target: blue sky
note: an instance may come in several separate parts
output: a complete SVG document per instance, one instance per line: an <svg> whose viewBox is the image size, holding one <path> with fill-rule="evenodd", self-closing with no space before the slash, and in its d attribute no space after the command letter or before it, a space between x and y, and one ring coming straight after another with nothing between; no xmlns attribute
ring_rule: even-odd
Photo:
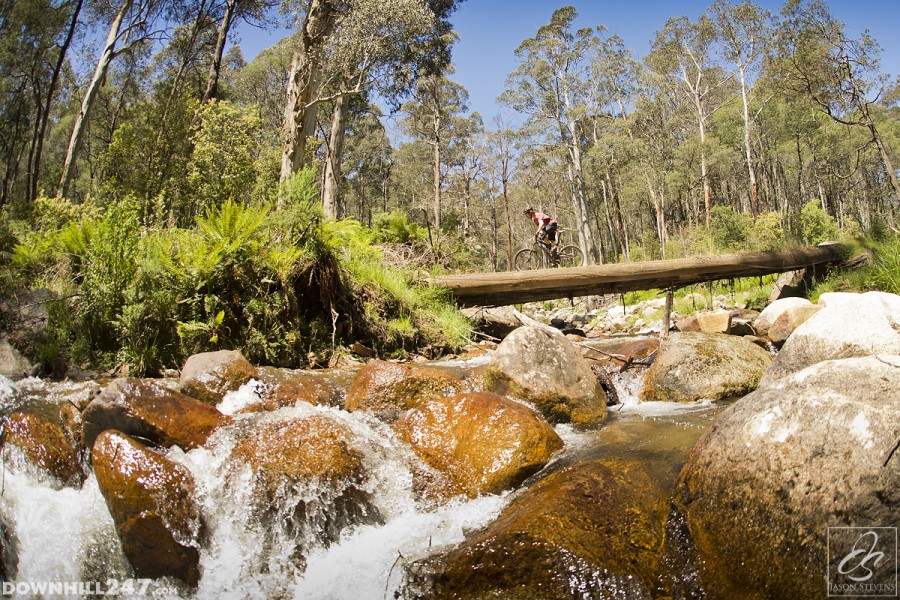
<svg viewBox="0 0 900 600"><path fill-rule="evenodd" d="M495 101L504 88L507 75L516 67L514 52L523 40L534 35L539 27L547 23L556 7L574 5L579 16L575 24L579 27L605 25L609 34L619 35L639 60L648 52L650 41L670 16L686 16L695 20L713 1L632 0L548 2L544 0L465 0L453 16L454 27L461 38L452 51L457 72L451 77L466 87L470 95L470 110L480 112L489 127L495 115L502 111ZM855 37L868 29L882 47L882 71L894 78L900 75L900 0L833 0L828 2L833 14L846 23L849 34ZM248 61L260 50L272 45L285 34L284 30L265 31L254 30L244 26L241 30L240 44ZM778 13L784 2L756 1L774 13Z"/></svg>

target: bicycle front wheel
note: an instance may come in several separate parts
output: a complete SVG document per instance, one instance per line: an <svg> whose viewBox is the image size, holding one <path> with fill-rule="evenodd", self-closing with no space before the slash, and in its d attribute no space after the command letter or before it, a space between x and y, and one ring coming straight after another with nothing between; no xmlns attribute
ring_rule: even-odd
<svg viewBox="0 0 900 600"><path fill-rule="evenodd" d="M582 266L584 262L584 255L582 251L579 247L572 245L562 248L559 252L559 260L558 265L561 267L571 267Z"/></svg>
<svg viewBox="0 0 900 600"><path fill-rule="evenodd" d="M513 264L515 269L519 271L539 269L541 268L541 256L537 250L530 248L525 248L520 250L515 254Z"/></svg>

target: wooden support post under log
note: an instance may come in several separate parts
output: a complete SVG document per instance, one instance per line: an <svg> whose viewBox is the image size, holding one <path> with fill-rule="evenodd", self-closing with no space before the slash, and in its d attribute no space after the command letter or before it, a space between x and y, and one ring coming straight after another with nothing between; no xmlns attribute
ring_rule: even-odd
<svg viewBox="0 0 900 600"><path fill-rule="evenodd" d="M595 266L510 272L455 275L435 277L430 280L432 284L450 289L461 306L497 306L580 296L607 294L649 289L672 289L703 282L784 272L814 265L843 262L848 256L850 249L844 244L828 244L819 246L777 251L733 254L672 260L600 265Z"/></svg>
<svg viewBox="0 0 900 600"><path fill-rule="evenodd" d="M660 339L664 339L668 337L669 332L671 325L671 314L673 305L674 293L673 289L669 288L666 292L664 308L660 333Z"/></svg>

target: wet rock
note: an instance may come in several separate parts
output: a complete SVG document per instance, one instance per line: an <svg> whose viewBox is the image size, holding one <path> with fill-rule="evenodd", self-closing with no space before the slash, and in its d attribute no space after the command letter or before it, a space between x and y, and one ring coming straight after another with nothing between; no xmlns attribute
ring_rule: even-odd
<svg viewBox="0 0 900 600"><path fill-rule="evenodd" d="M156 381L133 378L119 378L110 383L87 407L83 414L85 447L90 448L99 434L108 429L115 429L127 435L140 437L165 447L176 445L186 450L202 446L216 429L231 423L231 418L221 413L212 406L169 388Z"/></svg>
<svg viewBox="0 0 900 600"><path fill-rule="evenodd" d="M731 327L732 316L729 310L719 310L697 313L696 318L700 331L704 333L728 333Z"/></svg>
<svg viewBox="0 0 900 600"><path fill-rule="evenodd" d="M0 375L15 381L27 377L35 375L38 371L38 367L32 364L17 350L13 347L5 337L0 337Z"/></svg>
<svg viewBox="0 0 900 600"><path fill-rule="evenodd" d="M456 548L434 557L415 562L408 567L408 597L433 598L503 598L509 600L559 598L646 598L665 596L661 589L659 552L664 538L665 513L661 491L637 460L606 458L580 463L549 475L513 501L494 522Z"/></svg>
<svg viewBox="0 0 900 600"><path fill-rule="evenodd" d="M344 528L354 524L379 522L381 518L364 488L369 476L363 464L363 455L353 444L353 433L346 427L324 416L315 415L304 418L263 424L257 427L236 444L229 458L226 473L226 487L231 495L241 498L251 507L251 526L264 532L266 537L279 536L296 544L296 560L299 566L304 565L303 552L311 544L327 545L337 539Z"/></svg>
<svg viewBox="0 0 900 600"><path fill-rule="evenodd" d="M225 350L196 354L188 358L181 372L180 385L183 393L213 405L219 404L226 393L237 390L245 383L257 376L257 370L243 356L239 351L232 351Z"/></svg>
<svg viewBox="0 0 900 600"><path fill-rule="evenodd" d="M199 540L202 528L199 512L194 498L195 486L189 470L150 450L126 435L116 431L105 431L98 436L92 450L92 462L97 481L114 521L125 554L138 577L154 578L167 576L176 577L190 586L196 586L199 579Z"/></svg>
<svg viewBox="0 0 900 600"><path fill-rule="evenodd" d="M454 395L464 391L462 382L454 375L436 368L374 360L366 364L357 374L351 384L346 401L347 411L366 410L380 412L387 416L393 416L433 399Z"/></svg>
<svg viewBox="0 0 900 600"><path fill-rule="evenodd" d="M763 387L726 409L693 449L676 487L675 506L684 517L700 557L699 564L707 588L722 598L825 598L828 527L898 526L900 511L900 456L896 452L900 406L900 359L895 355L821 362ZM836 559L840 560L851 550L847 547ZM837 572L837 564L831 564L831 573Z"/></svg>
<svg viewBox="0 0 900 600"><path fill-rule="evenodd" d="M766 351L741 337L716 334L694 333L675 333L662 341L657 358L648 370L640 392L640 400L645 401L663 401L686 402L702 400L715 400L742 395L756 389L764 370L770 365L771 357Z"/></svg>
<svg viewBox="0 0 900 600"><path fill-rule="evenodd" d="M85 476L81 460L81 416L75 407L66 402L32 401L17 409L4 419L3 425L5 442L17 447L31 463L52 476L63 486L80 487Z"/></svg>
<svg viewBox="0 0 900 600"><path fill-rule="evenodd" d="M270 391L266 392L261 400L253 403L237 411L238 414L272 411L281 408L295 405L299 402L304 402L317 406L326 406L331 404L336 390L324 379L303 375L298 375L288 380L277 383Z"/></svg>
<svg viewBox="0 0 900 600"><path fill-rule="evenodd" d="M580 351L559 332L548 328L521 327L507 337L500 345L485 372L488 383L492 390L502 395L511 395L532 402L551 423L568 422L581 427L596 426L606 419L606 398L603 390Z"/></svg>
<svg viewBox="0 0 900 600"><path fill-rule="evenodd" d="M769 328L777 319L782 314L790 308L812 306L811 302L805 298L793 297L786 297L775 301L769 304L759 315L753 323L754 328L759 336L765 336Z"/></svg>
<svg viewBox="0 0 900 600"><path fill-rule="evenodd" d="M0 513L0 581L6 582L15 580L18 566L18 553L14 531L9 521L4 514Z"/></svg>
<svg viewBox="0 0 900 600"><path fill-rule="evenodd" d="M447 476L451 485L446 491L448 496L464 493L471 497L486 493L495 494L516 486L546 465L553 453L563 447L561 439L542 417L524 405L491 393L465 394L434 400L412 410L393 425L399 437L411 445L416 453L428 464Z"/></svg>
<svg viewBox="0 0 900 600"><path fill-rule="evenodd" d="M789 308L782 313L771 325L768 330L768 337L771 342L777 345L783 344L794 331L803 323L823 308L822 307L813 305L807 306L797 306Z"/></svg>
<svg viewBox="0 0 900 600"><path fill-rule="evenodd" d="M622 370L634 364L649 364L659 348L659 337L621 340L612 339L606 340L595 339L581 346L583 355L591 361L592 365L597 365L612 370Z"/></svg>
<svg viewBox="0 0 900 600"><path fill-rule="evenodd" d="M497 340L502 340L513 331L522 325L521 321L517 318L515 309L508 306L487 308L483 307L463 309L462 313L467 317L472 320L475 330L480 332Z"/></svg>
<svg viewBox="0 0 900 600"><path fill-rule="evenodd" d="M900 354L900 296L879 292L868 292L864 294L828 294L825 307L799 326L790 336L764 376L763 381L768 382L801 370L810 365L826 360L874 355L879 353Z"/></svg>

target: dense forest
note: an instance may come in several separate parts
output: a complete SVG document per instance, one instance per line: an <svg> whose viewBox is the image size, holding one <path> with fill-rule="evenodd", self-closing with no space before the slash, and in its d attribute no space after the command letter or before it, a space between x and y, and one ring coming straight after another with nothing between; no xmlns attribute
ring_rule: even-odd
<svg viewBox="0 0 900 600"><path fill-rule="evenodd" d="M453 81L451 0L0 0L0 261L11 286L48 287L58 294L54 335L43 351L50 362L58 356L154 371L197 349L239 344L257 362L275 364L323 363L319 349L354 340L391 340L395 347L459 342L465 329L439 292L408 286L429 269L503 271L534 229L520 214L529 205L557 216L591 263L671 258L721 251L770 248L864 235L881 240L896 234L900 189L895 164L900 158L900 83L879 71L880 45L866 33L854 38L821 0L788 0L778 15L749 2L716 1L696 20L672 16L656 34L647 57L634 57L620 37L602 27L576 29L576 9L564 6L516 50L517 64L499 101L518 117L488 123L468 109L468 90ZM246 63L238 46L227 48L237 22L266 27L288 18L296 32ZM401 137L384 126L387 113L396 117Z"/></svg>

